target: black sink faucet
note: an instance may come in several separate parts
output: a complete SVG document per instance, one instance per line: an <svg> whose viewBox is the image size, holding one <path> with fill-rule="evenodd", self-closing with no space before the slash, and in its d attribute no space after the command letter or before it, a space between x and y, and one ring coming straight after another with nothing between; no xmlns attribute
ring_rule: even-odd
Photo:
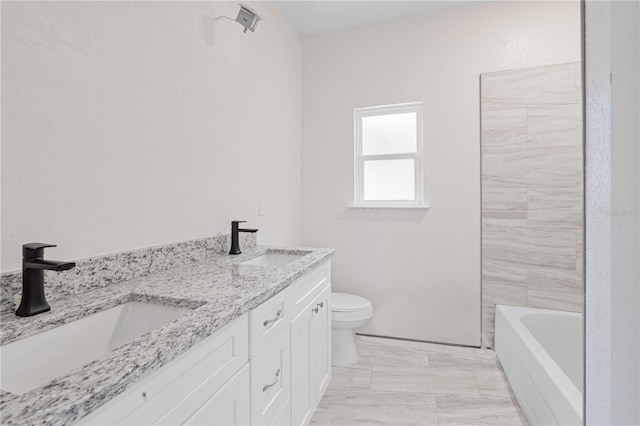
<svg viewBox="0 0 640 426"><path fill-rule="evenodd" d="M46 260L43 258L44 254L44 249L50 247L57 247L55 245L40 243L29 243L23 245L23 257L22 264L23 268L22 297L21 302L16 312L16 316L26 317L49 311L50 307L46 300L44 290L44 270L62 271L71 269L77 265L73 262L65 262Z"/></svg>
<svg viewBox="0 0 640 426"><path fill-rule="evenodd" d="M241 251L239 245L239 232L245 232L254 233L258 231L258 229L247 229L239 228L239 223L244 223L247 221L231 221L231 248L229 252L230 255L241 254Z"/></svg>

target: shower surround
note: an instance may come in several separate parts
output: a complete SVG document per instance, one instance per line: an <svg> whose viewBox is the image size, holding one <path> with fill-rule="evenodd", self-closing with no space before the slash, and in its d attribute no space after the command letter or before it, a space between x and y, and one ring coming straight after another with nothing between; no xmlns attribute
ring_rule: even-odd
<svg viewBox="0 0 640 426"><path fill-rule="evenodd" d="M529 307L581 312L583 295L582 266L583 204L582 177L583 173L580 62L481 74L482 223L482 345L493 347L495 304Z"/></svg>

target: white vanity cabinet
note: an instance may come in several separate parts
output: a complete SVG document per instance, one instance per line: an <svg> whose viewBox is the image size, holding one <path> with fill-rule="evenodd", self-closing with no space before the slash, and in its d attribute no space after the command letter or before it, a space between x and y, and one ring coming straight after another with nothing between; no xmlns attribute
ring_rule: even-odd
<svg viewBox="0 0 640 426"><path fill-rule="evenodd" d="M331 375L331 334L330 298L331 290L330 285L326 284L319 288L320 293L313 298L298 314L291 322L291 355L292 365L291 369L292 381L291 389L292 395L292 424L297 425L308 423L328 385Z"/></svg>
<svg viewBox="0 0 640 426"><path fill-rule="evenodd" d="M291 285L246 314L221 329L177 358L79 421L83 425L149 425L153 424L166 425L186 424L191 425L284 425L308 423L330 380L331 363L330 264L327 262L299 278Z"/></svg>
<svg viewBox="0 0 640 426"><path fill-rule="evenodd" d="M224 327L127 391L107 403L79 421L83 425L139 425L162 424L183 424L193 422L195 417L202 418L201 409L214 414L211 401L224 401L224 405L239 407L246 406L247 412L234 413L234 422L229 423L230 418L224 411L220 411L220 418L211 417L205 424L246 424L249 420L248 411L250 400L248 389L249 385L248 364L248 315L246 314ZM228 396L224 390L230 387L234 389ZM248 392L240 392L239 388L245 388Z"/></svg>

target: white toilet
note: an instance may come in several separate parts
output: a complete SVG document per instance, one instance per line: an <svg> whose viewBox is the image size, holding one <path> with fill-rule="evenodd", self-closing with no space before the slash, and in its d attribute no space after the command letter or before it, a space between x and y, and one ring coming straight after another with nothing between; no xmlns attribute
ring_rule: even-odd
<svg viewBox="0 0 640 426"><path fill-rule="evenodd" d="M354 330L366 324L373 316L373 309L371 304L367 299L354 295L343 293L332 293L331 297L332 333L332 365L341 367L353 365L357 362L358 356Z"/></svg>

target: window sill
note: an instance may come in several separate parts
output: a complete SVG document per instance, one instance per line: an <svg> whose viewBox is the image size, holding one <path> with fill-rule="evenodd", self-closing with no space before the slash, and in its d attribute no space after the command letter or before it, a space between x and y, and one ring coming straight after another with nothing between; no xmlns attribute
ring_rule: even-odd
<svg viewBox="0 0 640 426"><path fill-rule="evenodd" d="M391 206L381 205L377 206L375 205L367 206L351 205L347 207L350 209L381 209L404 210L428 210L430 206Z"/></svg>

